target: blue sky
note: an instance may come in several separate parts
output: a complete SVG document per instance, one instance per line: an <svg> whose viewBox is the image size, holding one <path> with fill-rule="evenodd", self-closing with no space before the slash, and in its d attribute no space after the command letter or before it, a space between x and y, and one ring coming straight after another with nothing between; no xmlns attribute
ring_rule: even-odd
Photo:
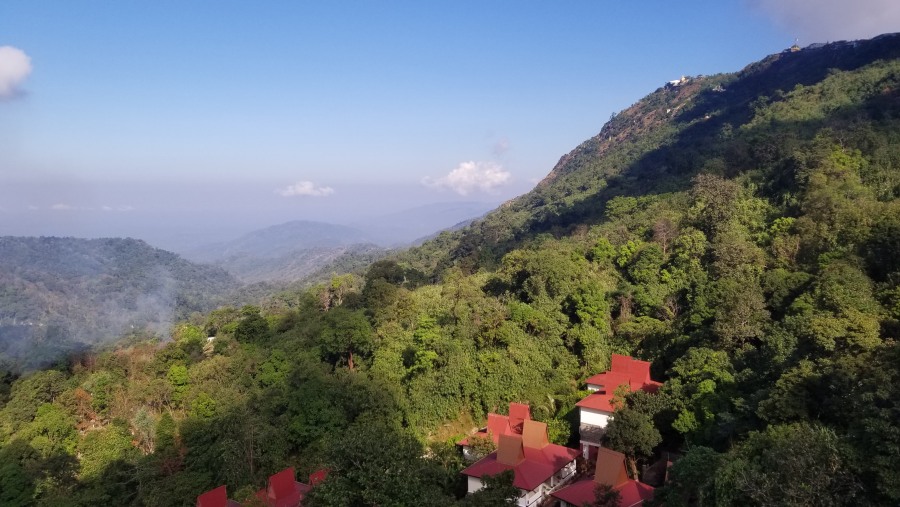
<svg viewBox="0 0 900 507"><path fill-rule="evenodd" d="M4 0L0 5L0 46L14 48L25 61L0 51L0 234L141 235L150 230L240 230L302 218L344 223L430 202L462 200L497 203L529 190L569 150L598 132L611 113L621 110L664 83L680 76L733 71L792 44L869 37L900 27L900 10L893 1L773 0L710 2L517 1L453 2L164 1L130 2Z"/></svg>

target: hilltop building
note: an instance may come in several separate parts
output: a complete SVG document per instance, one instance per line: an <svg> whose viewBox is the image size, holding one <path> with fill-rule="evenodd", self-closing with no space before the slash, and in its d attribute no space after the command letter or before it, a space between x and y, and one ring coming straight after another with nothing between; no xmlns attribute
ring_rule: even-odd
<svg viewBox="0 0 900 507"><path fill-rule="evenodd" d="M653 498L654 488L639 481L628 478L625 465L625 456L618 452L605 448L599 448L597 456L597 464L594 477L590 479L584 479L552 493L552 496L561 501L561 507L577 507L594 502L596 496L595 492L598 485L606 484L620 493L619 507L636 507Z"/></svg>
<svg viewBox="0 0 900 507"><path fill-rule="evenodd" d="M575 405L579 408L580 421L579 434L583 457L592 459L598 450L607 425L615 410L613 400L616 389L622 386L629 391L642 390L648 392L656 392L661 384L650 379L650 363L619 354L613 354L609 371L592 376L586 380L586 388L593 392Z"/></svg>

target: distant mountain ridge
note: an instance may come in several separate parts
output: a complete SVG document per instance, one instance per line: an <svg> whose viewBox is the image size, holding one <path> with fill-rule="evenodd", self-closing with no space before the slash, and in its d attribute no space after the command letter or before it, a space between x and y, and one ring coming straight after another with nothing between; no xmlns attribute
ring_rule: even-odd
<svg viewBox="0 0 900 507"><path fill-rule="evenodd" d="M39 362L42 355L53 355L47 349L62 349L80 344L93 344L111 340L131 331L166 332L173 320L185 318L192 313L212 310L227 292L237 287L237 281L221 268L195 264L167 251L155 248L140 240L126 238L87 239L48 237L0 237L0 360L3 356Z"/></svg>
<svg viewBox="0 0 900 507"><path fill-rule="evenodd" d="M301 220L296 220L253 231L230 241L208 245L185 254L190 258L207 262L219 261L233 257L244 256L270 258L276 258L297 250L313 248L346 246L354 244L370 243L371 239L362 231L348 226Z"/></svg>
<svg viewBox="0 0 900 507"><path fill-rule="evenodd" d="M200 262L212 263L221 267L245 283L269 282L284 283L303 281L310 277L318 279L332 267L353 271L389 253L388 247L403 246L422 241L444 230L453 230L466 225L492 208L492 204L479 202L451 202L447 203L435 203L367 219L350 226L303 220L296 220L253 231L230 241L212 244L184 253L187 258Z"/></svg>

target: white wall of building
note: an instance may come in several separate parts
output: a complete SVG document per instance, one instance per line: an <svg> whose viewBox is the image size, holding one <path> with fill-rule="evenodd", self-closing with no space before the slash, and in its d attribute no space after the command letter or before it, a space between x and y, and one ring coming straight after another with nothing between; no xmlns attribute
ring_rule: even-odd
<svg viewBox="0 0 900 507"><path fill-rule="evenodd" d="M587 424L604 428L607 426L609 419L613 413L582 407L580 409L580 420L581 424Z"/></svg>
<svg viewBox="0 0 900 507"><path fill-rule="evenodd" d="M468 476L467 478L468 492L470 494L482 489L483 485L481 480L479 478Z"/></svg>

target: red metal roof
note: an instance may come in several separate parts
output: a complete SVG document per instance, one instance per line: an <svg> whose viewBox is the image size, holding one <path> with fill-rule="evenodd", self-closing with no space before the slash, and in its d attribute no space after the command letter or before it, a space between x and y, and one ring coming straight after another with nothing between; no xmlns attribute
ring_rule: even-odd
<svg viewBox="0 0 900 507"><path fill-rule="evenodd" d="M533 421L524 422L526 436L504 435L499 439L500 445L499 450L461 471L465 475L480 478L487 475L495 475L507 470L514 470L514 486L525 491L532 491L546 481L578 456L578 450L548 443L546 432L546 424Z"/></svg>
<svg viewBox="0 0 900 507"><path fill-rule="evenodd" d="M571 504L578 506L593 502L595 498L595 489L600 484L607 484L620 492L620 507L628 507L639 505L644 501L652 498L654 489L647 485L628 478L626 471L624 454L605 448L599 448L594 478L583 480L553 493L552 496Z"/></svg>
<svg viewBox="0 0 900 507"><path fill-rule="evenodd" d="M267 488L256 493L256 497L271 507L299 507L302 503L302 501L311 488L309 485L295 481L295 472L293 468L289 467L269 477Z"/></svg>
<svg viewBox="0 0 900 507"><path fill-rule="evenodd" d="M485 430L480 430L471 436L484 437L490 437L493 441L495 445L499 445L499 436L504 434L509 435L522 434L524 421L531 420L530 409L530 405L512 402L511 401L509 411L510 415L508 416L493 413L489 413L487 419L487 425ZM470 444L468 437L457 442L457 445L465 446Z"/></svg>
<svg viewBox="0 0 900 507"><path fill-rule="evenodd" d="M596 496L595 491L598 483L590 479L584 479L550 494L551 495L572 505L578 506L594 502ZM632 480L627 481L614 488L620 493L619 507L631 507L640 505L644 502L652 499L654 494L654 488L638 481Z"/></svg>
<svg viewBox="0 0 900 507"><path fill-rule="evenodd" d="M611 402L618 386L627 385L630 391L640 390L655 393L661 384L650 379L650 362L637 360L630 357L617 354L612 354L612 365L610 371L594 375L586 380L586 384L599 386L600 389L578 402L576 406L612 413L615 409Z"/></svg>
<svg viewBox="0 0 900 507"><path fill-rule="evenodd" d="M527 420L531 420L530 410L530 406L526 404L511 402L509 408L509 413L508 422L510 430L517 433L522 433L522 424Z"/></svg>
<svg viewBox="0 0 900 507"><path fill-rule="evenodd" d="M196 507L227 507L227 495L226 486L223 485L212 490L206 492L198 496L196 500Z"/></svg>
<svg viewBox="0 0 900 507"><path fill-rule="evenodd" d="M575 404L579 407L587 408L601 411L611 413L615 411L615 407L612 405L613 395L602 392L598 392L589 395Z"/></svg>

